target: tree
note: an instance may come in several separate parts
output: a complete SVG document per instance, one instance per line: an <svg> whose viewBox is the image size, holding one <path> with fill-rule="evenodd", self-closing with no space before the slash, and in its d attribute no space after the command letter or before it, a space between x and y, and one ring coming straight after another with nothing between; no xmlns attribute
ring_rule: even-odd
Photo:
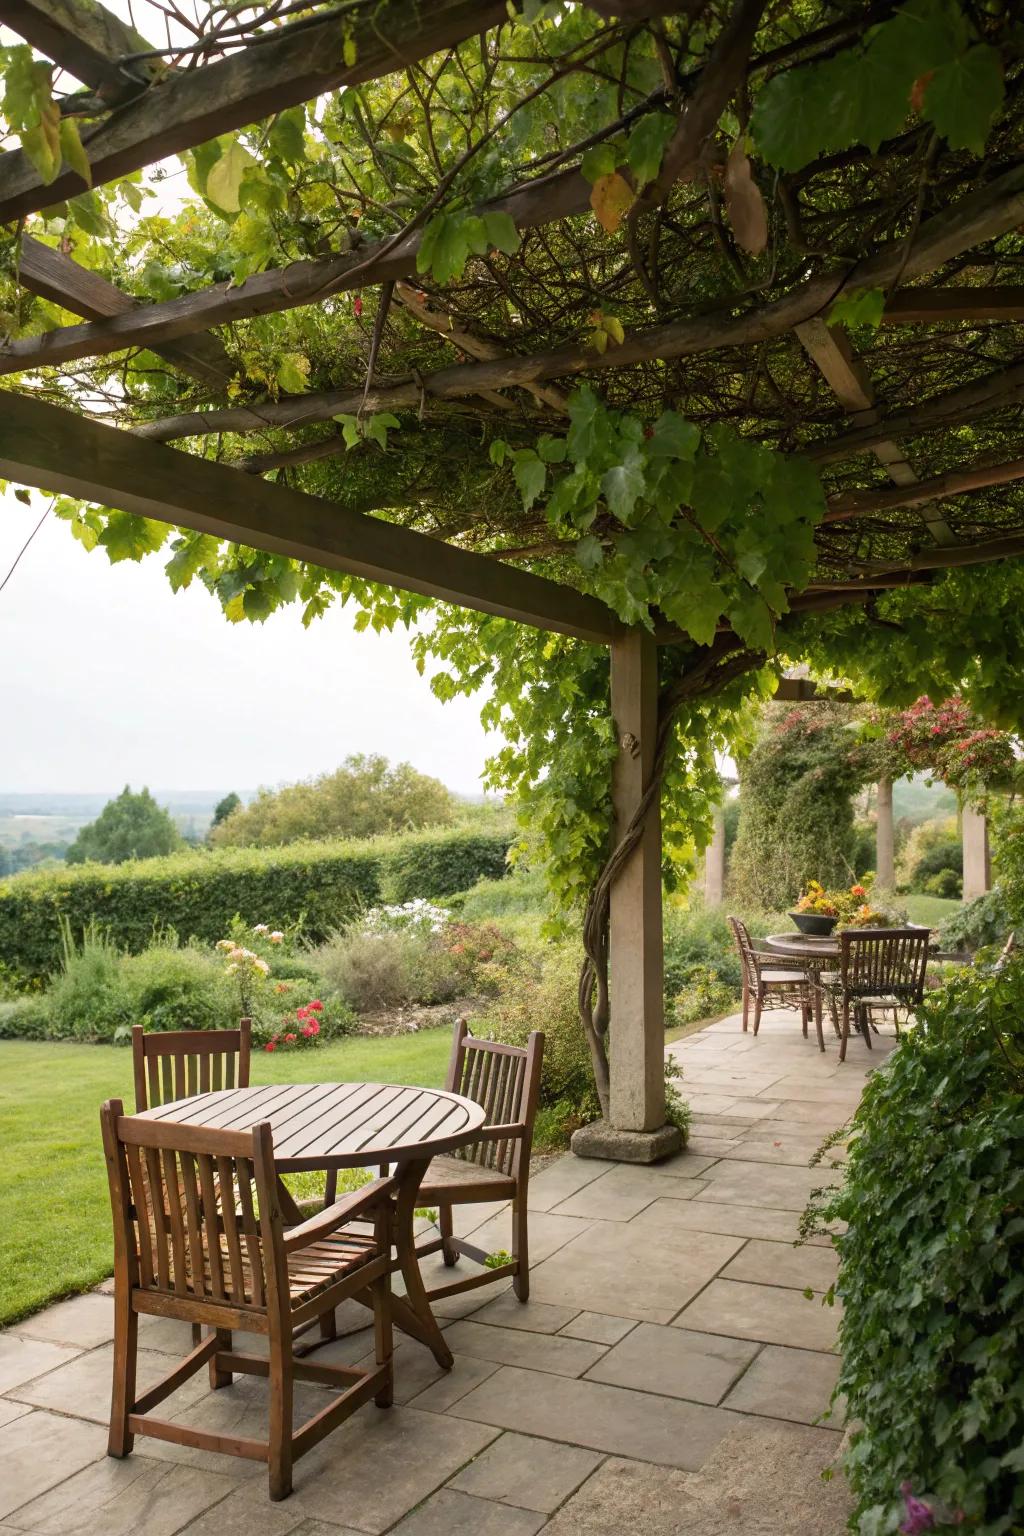
<svg viewBox="0 0 1024 1536"><path fill-rule="evenodd" d="M221 799L215 806L212 819L211 828L219 826L229 816L242 805L241 797L235 792L230 792Z"/></svg>
<svg viewBox="0 0 1024 1536"><path fill-rule="evenodd" d="M420 774L408 762L392 767L382 755L350 755L339 770L274 791L264 787L247 807L240 806L211 829L210 840L215 846L273 846L309 837L360 837L448 823L453 819L454 800L449 790L437 779Z"/></svg>
<svg viewBox="0 0 1024 1536"><path fill-rule="evenodd" d="M72 864L90 861L117 864L131 859L153 857L169 853L181 846L181 838L168 811L158 805L146 787L134 794L127 784L120 795L107 803L96 820L82 828L66 853L66 861Z"/></svg>

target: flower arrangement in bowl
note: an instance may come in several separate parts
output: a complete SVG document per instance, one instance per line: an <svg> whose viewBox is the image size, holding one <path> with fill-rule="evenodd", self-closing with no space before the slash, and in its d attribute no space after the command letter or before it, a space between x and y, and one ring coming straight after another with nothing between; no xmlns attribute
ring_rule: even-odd
<svg viewBox="0 0 1024 1536"><path fill-rule="evenodd" d="M827 892L818 881L811 880L789 915L797 928L804 934L823 937L831 934L841 915L839 893Z"/></svg>

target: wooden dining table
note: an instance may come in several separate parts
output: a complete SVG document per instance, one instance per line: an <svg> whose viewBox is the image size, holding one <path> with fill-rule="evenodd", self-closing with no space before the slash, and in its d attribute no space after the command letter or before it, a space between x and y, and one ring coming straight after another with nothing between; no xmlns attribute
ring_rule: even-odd
<svg viewBox="0 0 1024 1536"><path fill-rule="evenodd" d="M486 1110L472 1100L448 1091L382 1083L327 1083L269 1085L208 1092L172 1101L144 1112L142 1118L212 1129L243 1130L267 1121L273 1133L275 1163L280 1173L389 1166L399 1183L395 1215L395 1254L407 1294L393 1297L394 1321L402 1330L430 1348L439 1364L448 1370L454 1358L431 1311L415 1252L414 1223L418 1189L432 1158L472 1143L486 1120ZM296 1223L304 1217L284 1183L279 1190L286 1219Z"/></svg>
<svg viewBox="0 0 1024 1536"><path fill-rule="evenodd" d="M770 953L798 960L802 969L806 970L810 979L816 1031L821 1051L825 1050L822 1028L823 1022L823 1007L820 974L825 970L838 967L842 948L837 936L808 935L797 932L766 936L761 942ZM833 1027L839 1035L838 1023L833 1019Z"/></svg>

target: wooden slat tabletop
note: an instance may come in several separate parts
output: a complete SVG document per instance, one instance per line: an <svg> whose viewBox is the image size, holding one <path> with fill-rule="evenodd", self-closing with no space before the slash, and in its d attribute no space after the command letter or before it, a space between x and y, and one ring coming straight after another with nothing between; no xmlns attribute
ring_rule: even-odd
<svg viewBox="0 0 1024 1536"><path fill-rule="evenodd" d="M243 1130L265 1121L271 1123L276 1164L282 1172L352 1167L416 1156L432 1156L471 1142L485 1121L485 1110L475 1102L446 1091L398 1085L356 1082L271 1085L211 1092L173 1101L145 1112L142 1118L186 1124L196 1127Z"/></svg>

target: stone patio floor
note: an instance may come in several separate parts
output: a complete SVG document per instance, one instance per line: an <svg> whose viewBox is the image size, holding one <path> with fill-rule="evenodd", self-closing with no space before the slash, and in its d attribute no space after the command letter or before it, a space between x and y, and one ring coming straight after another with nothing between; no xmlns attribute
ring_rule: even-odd
<svg viewBox="0 0 1024 1536"><path fill-rule="evenodd" d="M807 1167L815 1148L855 1107L866 1076L893 1043L877 1039L872 1054L856 1039L842 1067L832 1038L823 1057L790 1014L770 1013L755 1041L732 1016L669 1048L681 1064L695 1122L687 1152L653 1169L563 1157L543 1169L531 1188L532 1297L525 1307L497 1285L439 1304L457 1364L446 1375L421 1346L404 1339L396 1351L396 1405L385 1413L368 1404L296 1465L294 1496L280 1505L268 1503L264 1466L139 1437L127 1461L105 1457L112 1328L110 1297L101 1290L58 1304L0 1335L0 1531L73 1536L251 1536L332 1536L392 1532L400 1536L615 1536L791 1536L841 1536L849 1502L841 1476L822 1482L841 1440L841 1418L820 1423L835 1380L837 1312L821 1302L837 1266L827 1238L794 1248L800 1211L827 1172ZM226 1432L265 1437L265 1383L250 1377L212 1394L203 1371L160 1410ZM189 1348L186 1325L150 1318L140 1328L140 1387L161 1375ZM507 1218L499 1207L477 1207L462 1225L485 1248L508 1246ZM321 1353L342 1363L363 1359L373 1342L361 1325ZM322 1403L320 1388L297 1388L297 1419Z"/></svg>

